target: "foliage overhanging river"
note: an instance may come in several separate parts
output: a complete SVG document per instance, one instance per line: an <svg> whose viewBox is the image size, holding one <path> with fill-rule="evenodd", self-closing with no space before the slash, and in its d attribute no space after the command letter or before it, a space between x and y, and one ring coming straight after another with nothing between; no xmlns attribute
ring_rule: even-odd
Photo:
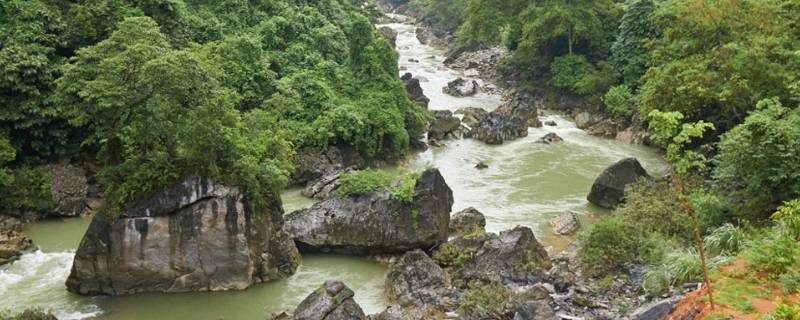
<svg viewBox="0 0 800 320"><path fill-rule="evenodd" d="M387 303L383 293L384 280L388 271L385 266L364 258L333 255L303 255L302 265L292 277L276 282L257 285L245 291L228 292L172 294L145 294L123 297L83 297L67 292L64 283L71 267L73 254L89 222L90 218L77 218L61 221L43 221L30 224L24 229L41 250L23 255L21 259L0 269L0 310L19 312L27 308L36 307L51 311L61 319L97 318L102 319L262 319L274 312L291 309L327 279L342 280L356 292L355 298L368 314L379 312ZM412 158L406 166L416 168L432 165L439 168L454 193L454 212L473 205L487 216L487 231L496 232L519 225L529 225L546 245L563 247L565 240L552 235L547 223L550 219L566 209L578 212L586 223L594 213L605 213L602 209L589 205L585 198L595 177L609 164L625 157L636 156L649 171L658 174L665 169L665 163L653 149L590 136L575 127L571 121L558 115L549 115L541 120L555 120L557 127L531 128L528 137L497 146L489 146L474 140L448 141L445 147L431 149ZM441 88L461 74L443 66L443 51L423 45L416 39L414 25L388 24L398 32L397 47L400 54L399 64L413 74L424 79L421 84L430 101L431 109L455 110L465 106L480 107L490 110L501 104L500 96L484 94L466 98L455 98L443 94ZM296 189L282 194L287 213L313 202L300 196ZM565 140L562 144L548 145L537 143L537 139L549 132L555 132ZM473 167L481 160L490 167L479 171Z"/></svg>

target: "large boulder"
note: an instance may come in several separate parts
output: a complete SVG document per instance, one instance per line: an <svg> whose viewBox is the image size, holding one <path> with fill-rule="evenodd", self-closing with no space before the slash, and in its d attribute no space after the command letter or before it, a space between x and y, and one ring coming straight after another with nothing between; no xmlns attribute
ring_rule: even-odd
<svg viewBox="0 0 800 320"><path fill-rule="evenodd" d="M405 253L392 268L387 276L386 285L387 298L403 307L414 310L427 306L431 306L438 310L444 310L452 306L453 302L448 300L448 282L446 272L421 250L416 250Z"/></svg>
<svg viewBox="0 0 800 320"><path fill-rule="evenodd" d="M406 93L410 100L422 106L427 109L430 99L426 97L422 88L420 84L420 79L416 78L410 73L406 73L400 78L404 82Z"/></svg>
<svg viewBox="0 0 800 320"><path fill-rule="evenodd" d="M472 206L452 215L450 220L449 231L450 235L465 235L475 233L481 233L485 231L486 220L484 215Z"/></svg>
<svg viewBox="0 0 800 320"><path fill-rule="evenodd" d="M478 93L479 85L476 80L469 80L461 78L458 78L454 80L449 82L443 89L443 93L453 96L458 97L463 97L472 96Z"/></svg>
<svg viewBox="0 0 800 320"><path fill-rule="evenodd" d="M417 248L428 249L446 241L448 236L449 215L453 202L452 192L437 169L431 169L422 173L417 180L411 202L406 202L393 198L388 192L380 190L369 193L336 197L322 201L309 208L297 211L287 215L285 229L296 242L301 251L338 252L352 254L400 253Z"/></svg>
<svg viewBox="0 0 800 320"><path fill-rule="evenodd" d="M544 268L549 268L550 260L544 248L538 241L530 228L519 226L513 229L501 232L498 237L487 240L461 271L460 278L467 280L480 280L486 282L519 283L527 283L531 281L535 271L540 271Z"/></svg>
<svg viewBox="0 0 800 320"><path fill-rule="evenodd" d="M339 281L329 281L324 282L323 286L305 298L296 308L290 319L295 320L362 320L367 318L360 306L353 300L354 292L343 283Z"/></svg>
<svg viewBox="0 0 800 320"><path fill-rule="evenodd" d="M244 289L255 283L280 279L294 272L299 263L300 257L295 245L282 229L283 213L279 196L268 197L266 205L258 206L248 201L238 189L215 183L205 178L191 177L176 186L165 190L149 198L133 202L116 219L100 214L95 215L75 255L72 270L66 282L67 288L73 292L86 295L98 294L119 295L143 292L175 292Z"/></svg>
<svg viewBox="0 0 800 320"><path fill-rule="evenodd" d="M638 181L639 179L649 177L646 171L636 158L627 158L617 162L606 168L598 178L594 182L590 192L587 197L588 201L601 207L608 208L614 207L621 202L624 196L624 190L627 185Z"/></svg>
<svg viewBox="0 0 800 320"><path fill-rule="evenodd" d="M502 144L506 141L528 136L528 126L525 119L518 116L506 113L496 112L491 112L486 118L479 122L477 126L473 127L469 134L471 138L482 141L488 144Z"/></svg>
<svg viewBox="0 0 800 320"><path fill-rule="evenodd" d="M449 138L458 138L458 132L461 126L461 120L457 117L453 116L452 112L448 110L438 110L433 112L435 117L429 128L427 136L429 140L443 140Z"/></svg>
<svg viewBox="0 0 800 320"><path fill-rule="evenodd" d="M33 247L33 242L21 232L22 224L20 220L14 217L0 215L0 266L15 260L25 251Z"/></svg>

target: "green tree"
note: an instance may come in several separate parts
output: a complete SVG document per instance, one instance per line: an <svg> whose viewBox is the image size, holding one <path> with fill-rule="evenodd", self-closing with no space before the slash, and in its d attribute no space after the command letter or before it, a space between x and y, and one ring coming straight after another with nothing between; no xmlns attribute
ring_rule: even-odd
<svg viewBox="0 0 800 320"><path fill-rule="evenodd" d="M660 36L660 35L651 17L656 10L656 4L651 0L636 0L626 5L624 14L622 17L616 39L611 47L612 56L612 60L615 67L622 74L623 82L626 85L633 88L637 88L640 77L645 73L648 54L647 46L651 42Z"/></svg>
<svg viewBox="0 0 800 320"><path fill-rule="evenodd" d="M714 178L723 190L729 190L741 195L741 199L752 202L752 208L759 212L761 207L769 203L778 203L800 197L800 134L800 111L783 106L777 99L767 99L758 103L757 110L747 117L745 121L722 136L719 146L719 153L715 160L717 165L714 171Z"/></svg>

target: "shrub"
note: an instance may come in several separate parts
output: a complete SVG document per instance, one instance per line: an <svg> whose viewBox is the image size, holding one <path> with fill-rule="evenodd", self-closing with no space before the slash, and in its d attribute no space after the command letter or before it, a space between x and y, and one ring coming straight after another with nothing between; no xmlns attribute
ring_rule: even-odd
<svg viewBox="0 0 800 320"><path fill-rule="evenodd" d="M583 55L571 54L555 58L550 66L550 70L552 74L551 84L558 88L571 91L583 95L599 95L605 92L615 82L617 74L609 63L601 61L597 64L597 68L590 63Z"/></svg>
<svg viewBox="0 0 800 320"><path fill-rule="evenodd" d="M0 208L9 209L30 210L38 212L43 212L49 209L51 205L49 183L49 178L46 172L42 168L22 167L11 172L8 185L4 188L0 186L0 191L4 195L0 199Z"/></svg>
<svg viewBox="0 0 800 320"><path fill-rule="evenodd" d="M442 266L451 266L460 267L465 265L469 260L474 252L471 251L466 248L450 244L451 243L444 243L432 253L432 259Z"/></svg>
<svg viewBox="0 0 800 320"><path fill-rule="evenodd" d="M747 239L748 241L747 233L742 229L731 224L726 224L714 230L704 238L706 252L713 255L715 254L734 255L738 254L745 246Z"/></svg>
<svg viewBox="0 0 800 320"><path fill-rule="evenodd" d="M652 233L657 233L668 237L676 236L682 239L690 239L693 235L693 230L689 216L679 202L677 192L666 182L659 182L644 181L627 186L625 202L616 210L615 214L620 215L628 227L639 237L645 237Z"/></svg>
<svg viewBox="0 0 800 320"><path fill-rule="evenodd" d="M510 295L508 291L502 284L495 282L485 284L478 281L474 281L469 284L469 288L464 295L459 309L459 313L469 319L497 319L504 315L506 307L506 303Z"/></svg>
<svg viewBox="0 0 800 320"><path fill-rule="evenodd" d="M800 305L788 302L784 302L777 305L775 311L766 317L765 316L765 320L800 320Z"/></svg>
<svg viewBox="0 0 800 320"><path fill-rule="evenodd" d="M789 271L780 276L779 279L780 285L781 283L783 293L787 295L791 295L796 293L800 293L800 270L789 270Z"/></svg>
<svg viewBox="0 0 800 320"><path fill-rule="evenodd" d="M779 207L777 212L772 215L772 219L780 223L782 228L788 236L796 240L800 241L800 199L795 199L784 203L781 207Z"/></svg>
<svg viewBox="0 0 800 320"><path fill-rule="evenodd" d="M416 186L418 175L405 172L400 174L399 177L394 177L385 171L373 169L353 171L343 174L340 178L340 185L336 191L341 195L351 195L364 194L379 190L383 190L389 192L392 198L404 202L409 203L413 201L413 193Z"/></svg>
<svg viewBox="0 0 800 320"><path fill-rule="evenodd" d="M762 100L758 105L760 110L754 112L741 124L723 135L719 144L719 153L716 158L717 166L714 172L714 178L722 187L737 191L750 203L758 199L767 202L771 200L787 200L800 197L800 160L800 124L800 110L783 107L777 100ZM763 199L765 195L775 199Z"/></svg>
<svg viewBox="0 0 800 320"><path fill-rule="evenodd" d="M637 246L636 238L632 236L631 232L627 230L622 219L618 216L612 216L600 220L585 232L581 234L580 239L581 246L579 250L579 255L582 263L592 271L599 272L609 270L618 269L625 264L636 260Z"/></svg>
<svg viewBox="0 0 800 320"><path fill-rule="evenodd" d="M744 254L750 261L750 265L757 271L762 272L766 272L774 276L779 276L787 272L792 269L800 267L800 248L795 240L787 236L778 228L774 228L767 232L761 239L751 242Z"/></svg>
<svg viewBox="0 0 800 320"><path fill-rule="evenodd" d="M731 204L724 199L714 194L703 192L693 192L689 198L690 202L696 210L698 221L700 224L702 233L705 234L726 223L731 221L733 214L733 208Z"/></svg>
<svg viewBox="0 0 800 320"><path fill-rule="evenodd" d="M618 85L610 88L603 98L603 102L604 102L608 111L613 117L625 119L629 119L633 114L635 100L631 89L625 85Z"/></svg>
<svg viewBox="0 0 800 320"><path fill-rule="evenodd" d="M648 295L653 296L660 294L667 290L670 286L695 281L699 281L703 279L703 269L699 254L693 250L682 249L670 252L664 256L663 261L658 265L651 266L645 274L642 285ZM728 258L724 256L719 256L708 261L708 265L709 269L714 269L728 261Z"/></svg>

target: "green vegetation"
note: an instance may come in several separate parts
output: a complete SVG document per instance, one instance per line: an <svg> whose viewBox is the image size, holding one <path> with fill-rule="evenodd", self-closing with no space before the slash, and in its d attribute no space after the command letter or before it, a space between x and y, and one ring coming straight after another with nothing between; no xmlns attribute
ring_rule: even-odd
<svg viewBox="0 0 800 320"><path fill-rule="evenodd" d="M417 180L418 174L403 172L396 176L394 176L385 171L377 169L367 169L365 170L353 171L343 174L340 178L340 185L337 189L337 193L341 195L353 195L364 194L379 190L383 190L389 192L392 198L403 202L412 203Z"/></svg>
<svg viewBox="0 0 800 320"><path fill-rule="evenodd" d="M439 264L445 266L462 267L470 260L476 249L460 246L449 243L444 243L437 248L430 257Z"/></svg>
<svg viewBox="0 0 800 320"><path fill-rule="evenodd" d="M637 247L636 239L626 229L624 221L619 217L615 216L601 219L585 232L581 236L581 245L579 254L583 264L590 267L594 272L602 272L620 268L625 264L635 260Z"/></svg>
<svg viewBox="0 0 800 320"><path fill-rule="evenodd" d="M459 314L474 319L494 319L503 315L510 296L508 290L500 283L494 282L488 283L484 283L477 281L472 281L469 286L463 297L459 309Z"/></svg>
<svg viewBox="0 0 800 320"><path fill-rule="evenodd" d="M291 174L294 152L301 147L351 146L367 158L397 158L406 153L410 140L421 136L426 118L424 111L409 101L397 76L396 54L372 26L375 8L343 0L329 0L312 3L301 1L212 2L191 0L145 2L121 0L61 4L40 0L9 0L0 5L0 105L0 143L0 185L8 184L13 171L63 158L96 158L103 167L99 175L110 214L121 210L128 201L148 195L189 175L203 175L243 187L255 202L283 187Z"/></svg>
<svg viewBox="0 0 800 320"><path fill-rule="evenodd" d="M800 305L787 302L778 304L775 311L767 317L766 316L765 320L800 320Z"/></svg>

